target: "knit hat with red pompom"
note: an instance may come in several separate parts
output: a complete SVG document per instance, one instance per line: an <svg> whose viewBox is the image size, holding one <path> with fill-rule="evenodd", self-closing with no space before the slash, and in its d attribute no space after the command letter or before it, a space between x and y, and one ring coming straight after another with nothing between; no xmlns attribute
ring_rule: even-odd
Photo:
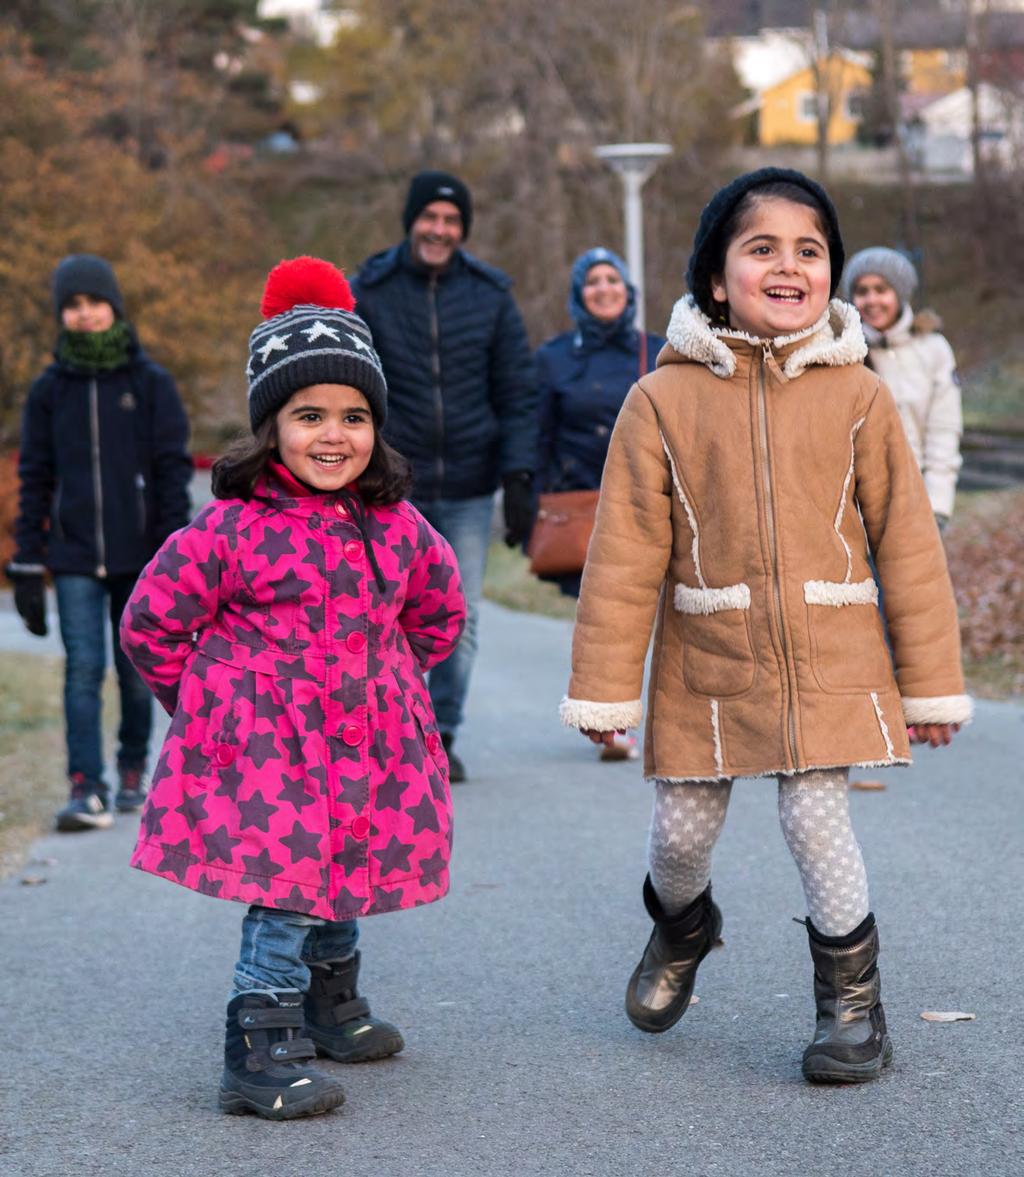
<svg viewBox="0 0 1024 1177"><path fill-rule="evenodd" d="M254 433L267 416L278 411L297 390L317 384L344 384L358 389L367 399L377 428L383 426L387 413L387 389L381 363L366 323L354 312L355 301L343 273L327 261L310 256L281 261L268 275L260 307L265 321L253 331L249 341L249 362L246 369L251 426Z"/></svg>

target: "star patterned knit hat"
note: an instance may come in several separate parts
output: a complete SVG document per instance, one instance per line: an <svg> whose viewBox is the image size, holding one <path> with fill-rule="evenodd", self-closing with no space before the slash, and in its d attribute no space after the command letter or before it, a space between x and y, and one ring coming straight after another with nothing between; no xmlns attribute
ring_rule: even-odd
<svg viewBox="0 0 1024 1177"><path fill-rule="evenodd" d="M387 412L387 389L382 367L367 324L354 312L355 300L343 273L331 263L311 256L282 261L269 273L260 304L265 321L250 334L247 374L250 421L254 432L269 415L278 411L297 390L317 384L344 384L358 389L366 398L378 429L385 423Z"/></svg>

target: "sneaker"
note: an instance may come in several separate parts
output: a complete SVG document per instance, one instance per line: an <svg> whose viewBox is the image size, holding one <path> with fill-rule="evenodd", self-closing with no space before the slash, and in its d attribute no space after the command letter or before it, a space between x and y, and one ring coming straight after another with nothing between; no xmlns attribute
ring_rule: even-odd
<svg viewBox="0 0 1024 1177"><path fill-rule="evenodd" d="M107 789L101 784L87 780L83 773L73 773L71 777L72 786L68 803L56 816L56 830L63 832L73 832L91 829L108 828L112 825L113 819L110 809Z"/></svg>
<svg viewBox="0 0 1024 1177"><path fill-rule="evenodd" d="M453 752L454 734L450 733L443 733L441 737L448 761L449 767L449 782L453 784L465 782L467 778L465 767L460 758Z"/></svg>
<svg viewBox="0 0 1024 1177"><path fill-rule="evenodd" d="M145 801L146 794L144 773L140 769L119 767L118 771L119 779L119 787L115 797L115 806L118 812L127 813L135 812L141 808Z"/></svg>
<svg viewBox="0 0 1024 1177"><path fill-rule="evenodd" d="M638 759L639 751L636 738L630 733L623 735L616 732L612 743L601 746L599 758L601 762L612 762Z"/></svg>

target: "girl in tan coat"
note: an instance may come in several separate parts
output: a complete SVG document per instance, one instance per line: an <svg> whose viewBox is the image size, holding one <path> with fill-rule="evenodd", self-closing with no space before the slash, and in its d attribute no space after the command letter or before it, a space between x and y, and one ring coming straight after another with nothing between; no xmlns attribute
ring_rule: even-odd
<svg viewBox="0 0 1024 1177"><path fill-rule="evenodd" d="M836 210L822 188L799 172L771 168L741 176L715 195L701 215L687 276L690 292L675 307L657 368L633 387L618 418L608 454L574 635L572 678L561 719L601 744L640 720L644 663L652 626L655 630L644 743L645 775L656 784L644 899L655 929L627 988L626 1014L643 1031L665 1031L686 1012L699 963L718 939L722 918L710 895L710 860L736 776L777 776L782 830L800 871L809 911L807 926L815 969L817 1032L802 1061L807 1079L859 1082L876 1077L893 1056L879 994L877 934L861 854L849 822L846 788L849 766L909 764L909 738L944 745L972 712L962 682L956 609L927 493L891 395L877 376L862 365L866 349L856 309L832 298L844 266ZM868 558L872 552L886 596L893 660L886 649Z"/></svg>

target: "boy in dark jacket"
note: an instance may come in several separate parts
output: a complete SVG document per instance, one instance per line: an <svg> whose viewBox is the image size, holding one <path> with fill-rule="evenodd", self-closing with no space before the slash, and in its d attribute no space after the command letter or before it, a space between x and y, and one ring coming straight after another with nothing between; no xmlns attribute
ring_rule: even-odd
<svg viewBox="0 0 1024 1177"><path fill-rule="evenodd" d="M53 276L54 309L61 328L53 361L32 384L24 411L19 459L20 499L15 531L16 554L6 570L14 586L16 607L31 634L46 635L44 572L53 575L66 662L64 695L70 799L56 817L59 831L109 827L112 819L108 790L102 776L101 693L106 657L105 612L109 613L120 698L117 810L128 813L141 807L145 794L143 777L151 730L151 696L115 640L121 614L138 574L165 538L188 521L191 460L187 452L188 420L171 376L145 355L124 315L122 296L112 267L100 257L81 253L62 259Z"/></svg>

